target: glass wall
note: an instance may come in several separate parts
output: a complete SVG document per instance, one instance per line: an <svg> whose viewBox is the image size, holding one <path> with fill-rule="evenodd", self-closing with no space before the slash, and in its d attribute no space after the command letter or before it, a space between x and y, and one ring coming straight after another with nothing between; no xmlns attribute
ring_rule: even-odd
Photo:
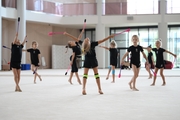
<svg viewBox="0 0 180 120"><path fill-rule="evenodd" d="M119 37L124 35L118 35L120 36L115 38L115 39L119 44L119 41L121 41L125 39L128 44L124 44L120 43L121 45L118 44L118 48L120 52L120 59L122 58L122 54L123 56L127 50L123 50L126 48L126 49L130 46L132 45L131 38L134 35L138 35L140 40L139 44L144 47L148 47L146 46L151 45L153 47L155 47L155 42L158 38L158 30L157 26L153 26L151 27L137 27L131 28L130 32L126 33L128 37L122 37L125 38ZM173 53L177 54L177 58L175 62L175 67L179 68L180 66L180 55L179 57L180 49L180 26L169 26L168 29L168 35L167 50ZM111 34L117 33L127 28L111 28L110 30ZM172 62L174 61L174 57L172 55L168 54L167 55L167 60ZM144 67L145 60L144 59L142 55L141 56L142 67ZM144 50L145 54L147 54L147 52L148 51ZM154 55L154 59L156 60L155 53ZM128 59L129 58L125 59L128 60Z"/></svg>
<svg viewBox="0 0 180 120"><path fill-rule="evenodd" d="M124 37L126 42L127 42L127 44L123 44L124 46L123 45L122 47L122 42L120 46L118 44L118 48L120 52L119 60L120 59L121 59L123 55L124 55L127 50L128 47L132 45L132 43L131 39L133 35L138 35L139 37L139 44L144 47L147 47L148 45L152 45L153 48L155 45L155 41L157 40L158 36L158 30L157 26L152 26L150 27L137 27L131 28L130 32L126 33L127 35L127 37ZM117 33L124 30L125 29L127 28L112 28L111 29L110 28L111 34L116 33ZM141 54L141 59L142 67L144 67L145 61L145 60ZM116 37L115 39L117 42L122 41L120 36L122 36L124 35L119 35L119 37ZM144 50L145 54L147 54L147 52L148 51ZM129 59L129 57L127 57L126 60L127 62ZM125 49L126 47L126 51ZM118 38L120 39L117 39ZM155 57L155 54L154 55Z"/></svg>
<svg viewBox="0 0 180 120"><path fill-rule="evenodd" d="M171 14L174 13L180 13L180 0L167 0L167 13Z"/></svg>
<svg viewBox="0 0 180 120"><path fill-rule="evenodd" d="M171 26L173 27L169 27L168 34L168 45L167 49L171 52L177 54L177 58L175 62L175 67L178 67L179 69L180 65L180 55L179 57L180 49L180 26L173 26L175 27ZM168 56L167 54L168 60L173 61L174 61L174 57L172 55L168 54Z"/></svg>

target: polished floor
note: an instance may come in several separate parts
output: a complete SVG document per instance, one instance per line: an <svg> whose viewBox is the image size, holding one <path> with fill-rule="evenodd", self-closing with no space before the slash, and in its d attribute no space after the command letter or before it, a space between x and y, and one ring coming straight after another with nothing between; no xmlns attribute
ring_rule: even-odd
<svg viewBox="0 0 180 120"><path fill-rule="evenodd" d="M78 84L75 77L73 79L73 85L68 84L68 74L66 77L64 74L67 70L59 69L53 70L45 69L43 70L38 70L42 77L43 81L41 83L38 79L36 84L33 83L33 76L31 71L21 71L21 80L20 85L23 92L14 92L15 88L12 71L4 71L0 72L0 120L180 120L180 70L177 69L173 70L165 70L164 73L166 77L167 86L161 86L162 81L158 74L156 86L150 86L152 80L147 79L147 72L143 69L141 69L140 74L137 80L137 88L141 91L133 91L129 89L128 83L131 78L132 74L132 70L122 70L122 74L121 78L116 77L116 83L111 83L111 77L109 80L105 80L107 71L107 69L100 69L99 73L101 77L101 81L102 89L104 93L103 95L99 95L97 89L96 83L93 74L92 70L89 71L89 76L87 84L87 95L84 96L81 94L82 86ZM79 69L79 73L82 79L83 69ZM117 68L116 73L117 77L119 71Z"/></svg>

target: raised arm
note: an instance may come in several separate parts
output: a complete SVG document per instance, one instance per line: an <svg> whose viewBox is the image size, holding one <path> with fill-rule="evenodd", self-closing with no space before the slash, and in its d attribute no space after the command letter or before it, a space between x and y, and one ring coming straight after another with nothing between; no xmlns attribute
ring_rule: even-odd
<svg viewBox="0 0 180 120"><path fill-rule="evenodd" d="M83 29L80 34L78 38L78 41L82 39L82 36L84 32L84 29Z"/></svg>
<svg viewBox="0 0 180 120"><path fill-rule="evenodd" d="M27 41L26 42L27 35L26 35L22 44L24 47L24 45Z"/></svg>
<svg viewBox="0 0 180 120"><path fill-rule="evenodd" d="M108 40L109 39L114 37L116 35L113 34L107 37L102 40L100 40L99 39L98 44L100 44Z"/></svg>
<svg viewBox="0 0 180 120"><path fill-rule="evenodd" d="M78 38L77 38L74 36L66 32L64 32L64 36L65 35L69 37L77 42L79 41Z"/></svg>
<svg viewBox="0 0 180 120"><path fill-rule="evenodd" d="M18 33L16 33L16 35L14 39L13 44L15 44L17 42L18 38Z"/></svg>
<svg viewBox="0 0 180 120"><path fill-rule="evenodd" d="M107 50L109 50L109 48L104 46L98 46Z"/></svg>
<svg viewBox="0 0 180 120"><path fill-rule="evenodd" d="M174 56L176 59L177 55L172 53L172 52L166 50L165 52L170 54Z"/></svg>

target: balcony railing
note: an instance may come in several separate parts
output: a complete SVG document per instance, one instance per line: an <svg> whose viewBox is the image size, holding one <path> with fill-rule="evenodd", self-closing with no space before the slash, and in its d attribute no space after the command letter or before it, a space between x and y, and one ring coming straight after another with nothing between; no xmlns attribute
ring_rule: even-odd
<svg viewBox="0 0 180 120"><path fill-rule="evenodd" d="M93 2L94 3L57 3L41 0L26 0L26 6L27 10L29 10L43 13L59 15L64 16L69 16L88 15L97 15L97 3ZM103 3L102 14L103 15L120 15L139 14L160 14L160 2L157 0L148 0L144 3L142 4L138 3L142 0L131 0L133 1L121 2L109 2ZM168 0L167 3L167 14L175 14L180 13L180 8L179 3L180 5L180 0ZM17 0L2 0L2 6L4 7L17 8Z"/></svg>

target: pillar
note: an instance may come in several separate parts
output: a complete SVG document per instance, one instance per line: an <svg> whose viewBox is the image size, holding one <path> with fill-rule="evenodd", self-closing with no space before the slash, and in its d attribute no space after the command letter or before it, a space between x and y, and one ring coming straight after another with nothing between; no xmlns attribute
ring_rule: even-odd
<svg viewBox="0 0 180 120"><path fill-rule="evenodd" d="M21 42L23 42L24 38L26 35L26 0L17 0L17 18L20 17L20 21L19 28L18 37ZM25 64L26 62L26 52L23 52L22 55L22 62L20 63ZM26 43L24 46L24 50L26 47ZM16 22L17 24L17 21Z"/></svg>
<svg viewBox="0 0 180 120"><path fill-rule="evenodd" d="M158 23L158 37L162 39L162 47L165 49L167 49L168 35L168 25L166 21L165 22L166 8L167 8L166 4L166 0L160 0L160 6L159 4L160 8L161 21L162 22ZM167 55L165 53L164 55L164 59L167 59Z"/></svg>
<svg viewBox="0 0 180 120"><path fill-rule="evenodd" d="M100 40L104 39L106 37L105 34L105 27L101 22L101 18L103 11L103 3L106 1L102 0L96 0L97 6L97 10L98 22L96 26L96 39L97 41ZM101 68L105 68L105 50L101 48L97 47L96 49L96 53L98 62L98 67ZM105 46L105 43L101 43L102 46Z"/></svg>

